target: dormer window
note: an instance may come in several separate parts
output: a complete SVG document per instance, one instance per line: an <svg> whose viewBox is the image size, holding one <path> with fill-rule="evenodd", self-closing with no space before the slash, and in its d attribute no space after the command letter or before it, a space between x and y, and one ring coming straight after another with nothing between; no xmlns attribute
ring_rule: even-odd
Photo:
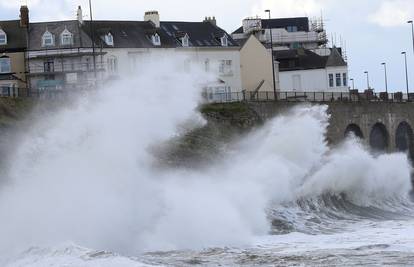
<svg viewBox="0 0 414 267"><path fill-rule="evenodd" d="M183 47L188 47L189 45L189 37L187 33L185 36L181 38L181 42Z"/></svg>
<svg viewBox="0 0 414 267"><path fill-rule="evenodd" d="M223 35L225 36L221 37L221 46L226 47L228 46L228 40L227 35Z"/></svg>
<svg viewBox="0 0 414 267"><path fill-rule="evenodd" d="M113 36L109 31L109 33L105 35L105 43L110 46L114 46L114 43Z"/></svg>
<svg viewBox="0 0 414 267"><path fill-rule="evenodd" d="M43 47L52 46L54 45L54 38L52 34L48 31L47 31L43 34L42 39L42 45Z"/></svg>
<svg viewBox="0 0 414 267"><path fill-rule="evenodd" d="M7 36L5 32L1 29L0 30L0 45L7 45Z"/></svg>
<svg viewBox="0 0 414 267"><path fill-rule="evenodd" d="M65 46L72 45L73 43L73 36L71 32L69 32L66 28L61 34L61 45Z"/></svg>
<svg viewBox="0 0 414 267"><path fill-rule="evenodd" d="M153 35L152 36L152 41L153 45L158 46L162 45L161 44L160 36L156 33Z"/></svg>

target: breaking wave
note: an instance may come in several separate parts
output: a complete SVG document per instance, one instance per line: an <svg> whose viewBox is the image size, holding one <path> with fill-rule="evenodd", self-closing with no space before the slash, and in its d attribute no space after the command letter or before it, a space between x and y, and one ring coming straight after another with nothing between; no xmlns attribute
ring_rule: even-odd
<svg viewBox="0 0 414 267"><path fill-rule="evenodd" d="M221 246L235 246L249 244L254 237L273 233L280 234L295 231L310 233L327 233L345 228L352 222L368 219L401 219L413 209L408 197L411 187L410 177L411 169L407 156L401 153L373 156L357 139L349 139L339 147L329 148L324 138L329 119L326 106L304 106L293 108L288 114L282 114L227 148L224 161L207 164L202 170L154 168L156 160L150 148L180 134L178 126L191 120L195 128L205 123L196 112L199 103L200 84L209 80L202 73L177 71L174 63L164 62L163 66L152 66L133 79L118 83L80 101L75 107L67 108L53 115L46 115L29 131L14 155L9 173L0 179L0 262L30 247L52 247L65 242L72 242L81 246L133 255L145 251L167 250Z"/></svg>

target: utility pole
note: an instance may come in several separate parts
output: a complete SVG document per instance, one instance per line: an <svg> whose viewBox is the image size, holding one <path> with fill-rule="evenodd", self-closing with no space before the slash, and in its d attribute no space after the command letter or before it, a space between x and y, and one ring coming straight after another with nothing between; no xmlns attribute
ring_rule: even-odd
<svg viewBox="0 0 414 267"><path fill-rule="evenodd" d="M271 11L269 10L265 10L266 14L267 12L269 16L269 21L268 26L270 27L268 27L270 31L270 35L271 51L272 65L273 83L273 87L275 100L276 102L278 98L277 95L276 86L275 69L274 64L275 64L274 60L273 49L273 41L272 28L270 23L271 17Z"/></svg>

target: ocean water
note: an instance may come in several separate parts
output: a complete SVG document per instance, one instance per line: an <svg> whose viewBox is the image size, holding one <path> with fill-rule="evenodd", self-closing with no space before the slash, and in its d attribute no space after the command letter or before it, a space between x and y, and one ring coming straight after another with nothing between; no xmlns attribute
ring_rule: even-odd
<svg viewBox="0 0 414 267"><path fill-rule="evenodd" d="M387 265L402 266L411 265L414 258L414 206L411 200L411 165L405 153L374 155L358 139L350 138L337 147L328 147L324 139L329 117L325 106L301 106L277 117L223 149L223 154L219 161L206 162L204 168L160 168L152 148L206 123L196 111L200 101L200 87L211 79L200 72L177 69L175 62L166 62L160 65L151 66L133 78L118 82L98 92L83 96L77 103L52 114L42 114L24 134L15 150L9 151L10 163L0 180L0 266L7 266L265 266L320 266L351 265L374 266Z"/></svg>

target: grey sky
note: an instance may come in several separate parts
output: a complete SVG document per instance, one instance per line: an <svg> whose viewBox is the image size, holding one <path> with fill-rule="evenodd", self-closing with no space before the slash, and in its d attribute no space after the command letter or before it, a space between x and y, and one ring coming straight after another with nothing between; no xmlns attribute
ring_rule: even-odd
<svg viewBox="0 0 414 267"><path fill-rule="evenodd" d="M414 58L410 26L405 22L409 19L414 18L414 0L263 0L176 0L172 1L164 0L153 0L149 1L137 0L93 0L95 19L123 19L142 20L144 12L148 10L159 10L162 20L200 21L205 16L216 16L219 25L230 33L240 26L242 19L248 16L264 16L263 10L268 8L272 9L272 17L302 16L307 15L311 17L323 15L326 21L326 26L329 36L336 36L338 46L341 35L347 44L347 51L350 67L350 76L355 78L357 88L366 88L366 80L363 72L367 69L370 73L371 85L378 90L384 89L384 80L381 62L387 62L389 71L389 84L392 91L405 90L405 78L402 51L408 51L410 82L414 93ZM0 19L18 19L18 9L23 2L28 4L32 21L71 19L75 18L76 8L81 4L87 17L88 13L87 0L0 0Z"/></svg>

